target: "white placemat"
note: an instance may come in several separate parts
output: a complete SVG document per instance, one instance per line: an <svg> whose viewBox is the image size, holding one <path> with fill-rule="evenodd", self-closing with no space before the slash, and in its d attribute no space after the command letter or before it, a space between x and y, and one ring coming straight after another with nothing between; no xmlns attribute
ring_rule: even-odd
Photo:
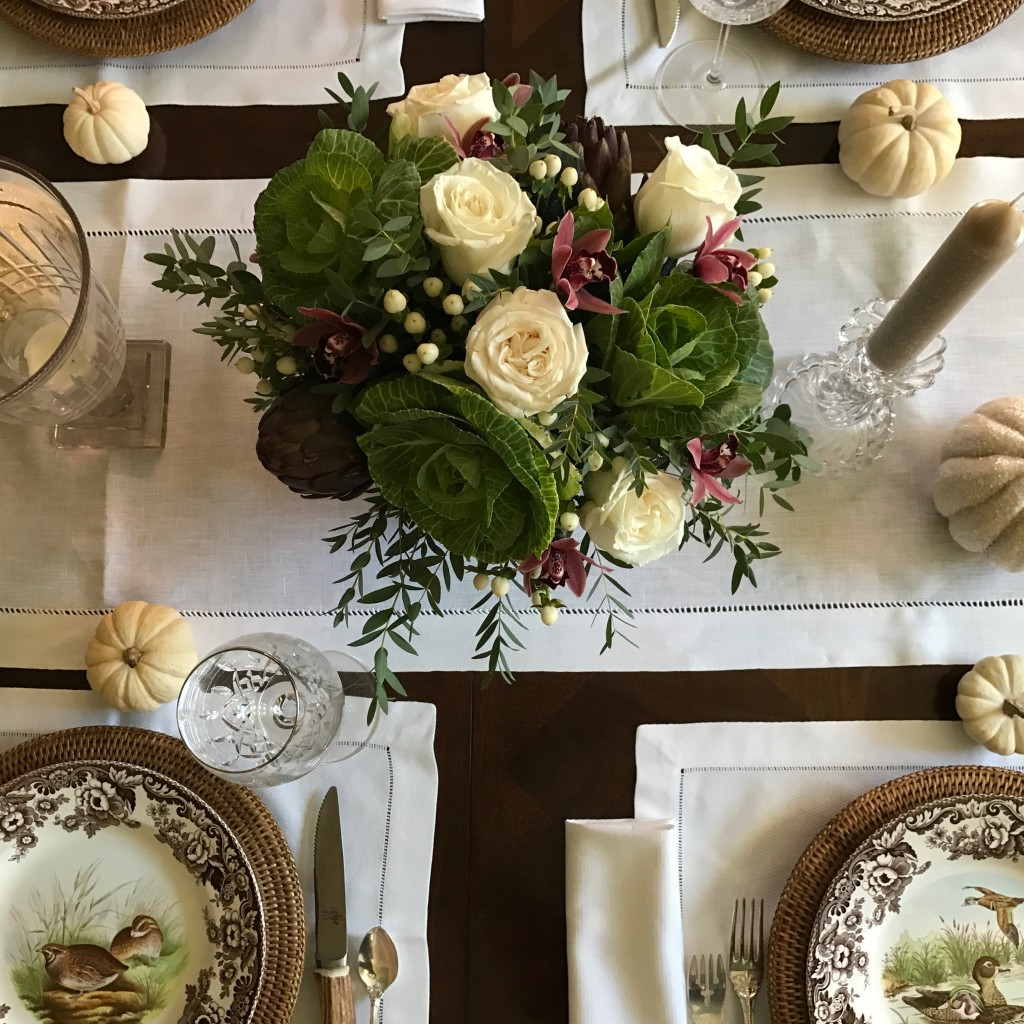
<svg viewBox="0 0 1024 1024"><path fill-rule="evenodd" d="M857 796L896 777L926 768L952 764L973 764L1020 768L1024 759L998 757L973 744L958 722L883 722L715 723L640 726L636 742L637 778L634 812L638 818L668 817L679 822L679 864L685 961L693 955L727 952L733 900L738 897L765 898L765 932L793 866L813 838L832 817ZM767 1000L757 1000L757 1020L768 1023Z"/></svg>
<svg viewBox="0 0 1024 1024"><path fill-rule="evenodd" d="M429 969L426 934L428 897L437 793L437 770L433 750L436 711L431 704L403 702L381 719L368 744L354 755L331 764L323 763L302 780L280 787L258 790L289 842L302 880L309 931L305 972L293 1022L303 1024L318 1019L317 999L312 977L314 962L312 866L316 817L324 794L331 785L338 786L345 852L350 961L353 965L362 937L372 926L382 924L394 938L401 960L400 975L383 1002L383 1023L427 1024L429 1013ZM152 713L118 713L90 692L4 689L0 751L42 733L90 725L128 725L177 735L173 704ZM366 733L366 699L350 698L335 748L343 754L355 749ZM365 991L353 971L358 1016L369 1013Z"/></svg>
<svg viewBox="0 0 1024 1024"><path fill-rule="evenodd" d="M401 61L404 26L383 24L377 17L376 0L256 0L246 11L211 35L185 47L145 58L96 60L63 52L0 22L0 105L15 105L70 102L72 87L106 79L119 81L135 89L147 104L243 105L331 103L324 87L337 88L337 72L343 72L358 86L379 82L377 98L397 96L405 92Z"/></svg>
<svg viewBox="0 0 1024 1024"><path fill-rule="evenodd" d="M1020 9L985 36L951 52L910 64L862 65L834 61L796 49L751 26L733 28L731 38L755 57L762 72L762 83L736 82L730 85L749 87L781 80L783 88L775 113L792 115L804 122L839 120L854 98L867 89L901 77L930 82L942 90L962 119L1019 117L1024 106L1024 65L1019 58L1024 46L1024 9ZM586 113L619 125L671 123L658 104L654 83L657 70L668 50L658 47L653 0L584 0L582 17L585 71L587 83ZM672 47L691 39L716 38L719 27L693 8L687 0L681 0L682 16Z"/></svg>
<svg viewBox="0 0 1024 1024"><path fill-rule="evenodd" d="M0 650L7 665L77 668L100 611L126 599L171 603L189 616L201 651L241 634L267 628L300 634L321 648L339 647L358 634L358 625L331 628L347 557L330 554L322 539L349 514L342 503L302 501L264 472L253 453L257 419L243 402L252 384L220 363L218 346L189 332L208 316L189 299L176 300L149 287L157 269L141 260L173 225L223 237L234 231L245 248L252 202L262 182L126 182L71 185L66 191L90 230L98 270L119 301L130 337L165 337L174 347L167 447L161 454L54 451L44 430L0 425L0 507L9 515L0 586ZM728 555L703 564L705 549L693 546L639 570L618 573L637 611L636 649L621 641L601 656L604 622L572 600L554 628L544 628L531 610L528 648L511 659L518 670L670 670L875 664L966 663L1013 647L1022 611L1021 580L956 547L931 503L930 488L945 434L954 421L988 398L1024 391L1023 313L1016 284L1024 254L1018 254L950 329L947 366L934 388L901 404L895 440L879 464L843 480L808 480L790 494L796 513L771 508L763 521L784 554L758 567L759 587L730 596ZM1022 189L1024 161L986 158L958 162L948 181L918 199L890 203L865 195L831 165L775 169L766 178L764 215L748 224L749 244L773 244L781 282L765 314L779 361L836 343L834 332L853 308L875 296L899 294L967 207L984 196L1012 197ZM395 665L404 670L471 670L477 614L468 611L478 596L468 584L446 599L446 616L424 616L418 659L396 650ZM756 516L756 506L734 512L737 523Z"/></svg>

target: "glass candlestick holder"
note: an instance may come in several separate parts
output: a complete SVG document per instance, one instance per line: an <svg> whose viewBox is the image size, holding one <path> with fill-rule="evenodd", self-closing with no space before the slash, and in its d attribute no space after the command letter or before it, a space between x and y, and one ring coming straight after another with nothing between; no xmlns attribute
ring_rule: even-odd
<svg viewBox="0 0 1024 1024"><path fill-rule="evenodd" d="M763 407L766 415L783 403L791 408L793 420L812 434L811 457L820 464L820 475L837 476L862 468L881 457L894 432L895 403L931 386L944 365L945 339L938 335L912 362L892 372L881 370L868 355L868 341L895 302L876 298L865 306L855 309L840 330L840 347L826 354L812 353L793 362L774 379L764 396Z"/></svg>

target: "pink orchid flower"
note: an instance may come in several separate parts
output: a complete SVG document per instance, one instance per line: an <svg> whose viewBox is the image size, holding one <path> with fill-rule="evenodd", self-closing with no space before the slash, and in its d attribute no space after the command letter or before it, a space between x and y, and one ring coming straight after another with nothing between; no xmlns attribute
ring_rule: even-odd
<svg viewBox="0 0 1024 1024"><path fill-rule="evenodd" d="M541 584L552 588L565 585L578 597L583 596L586 580L586 564L592 565L603 571L611 571L608 567L601 565L592 558L580 553L578 542L571 537L552 541L540 556L531 555L517 567L517 571L524 574L524 586L527 594L532 597L533 587Z"/></svg>
<svg viewBox="0 0 1024 1024"><path fill-rule="evenodd" d="M738 438L732 434L723 442L714 448L704 449L702 437L691 440L686 446L689 456L690 470L693 487L692 504L699 504L707 493L726 504L739 504L741 499L719 483L717 479L729 479L742 476L752 468L751 461L737 455Z"/></svg>
<svg viewBox="0 0 1024 1024"><path fill-rule="evenodd" d="M513 101L516 106L521 106L529 100L533 92L533 87L528 85L521 84L521 80L518 73L513 73L503 78L503 84L512 91Z"/></svg>
<svg viewBox="0 0 1024 1024"><path fill-rule="evenodd" d="M565 305L569 310L580 309L600 313L613 314L624 312L585 290L590 284L614 280L617 275L616 261L605 251L612 233L605 229L596 229L585 234L574 242L574 220L572 212L568 210L560 222L554 239L551 268L556 290L564 296Z"/></svg>
<svg viewBox="0 0 1024 1024"><path fill-rule="evenodd" d="M713 227L710 217L706 217L708 227L705 239L695 253L691 273L700 280L713 285L728 283L738 288L742 294L748 286L748 273L757 262L757 257L745 250L718 247L732 236L740 225L740 217L725 222L716 232ZM742 295L727 288L717 288L719 292L738 304L742 304Z"/></svg>
<svg viewBox="0 0 1024 1024"><path fill-rule="evenodd" d="M503 151L505 144L503 137L491 132L484 131L482 126L487 123L487 119L482 119L470 126L466 133L460 137L457 129L447 115L442 115L447 130L446 134L447 140L460 158L473 157L484 160L492 159Z"/></svg>
<svg viewBox="0 0 1024 1024"><path fill-rule="evenodd" d="M315 321L298 329L291 340L294 345L313 350L314 367L325 377L346 384L359 384L368 377L371 367L378 363L379 356L376 341L368 347L363 344L365 328L349 318L322 308L309 308L299 307L299 312Z"/></svg>

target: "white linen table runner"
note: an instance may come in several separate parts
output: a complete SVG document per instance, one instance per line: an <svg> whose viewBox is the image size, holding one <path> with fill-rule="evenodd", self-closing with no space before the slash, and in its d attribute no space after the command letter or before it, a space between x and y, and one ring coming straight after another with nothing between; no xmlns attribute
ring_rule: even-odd
<svg viewBox="0 0 1024 1024"><path fill-rule="evenodd" d="M730 37L758 61L763 85L780 80L783 86L775 114L789 114L804 122L839 120L854 98L866 89L900 78L930 82L944 92L960 118L977 119L1024 117L1024 11L1022 7L983 37L947 53L909 64L863 65L835 61L799 50L774 38L755 26L735 26ZM582 20L587 91L585 107L588 116L597 115L616 125L671 123L659 106L654 83L658 68L670 49L690 39L715 39L719 27L683 0L680 24L669 50L658 47L653 0L583 0ZM732 82L732 86L755 86L760 83Z"/></svg>
<svg viewBox="0 0 1024 1024"><path fill-rule="evenodd" d="M223 105L332 103L324 87L337 88L337 72L344 72L357 86L378 83L377 99L402 95L405 90L401 61L404 26L386 24L377 17L377 0L258 0L215 33L185 47L143 58L88 58L61 51L0 22L0 105L68 103L73 87L104 79L118 81L136 90L147 104Z"/></svg>
<svg viewBox="0 0 1024 1024"><path fill-rule="evenodd" d="M678 859L685 962L693 955L727 952L733 900L739 897L764 897L766 934L783 888L800 855L825 824L849 802L878 785L917 770L951 764L966 764L1021 768L1024 757L1001 758L972 743L958 722L861 721L790 723L708 723L640 726L636 741L637 777L634 808L637 818L669 818L678 822ZM767 999L755 1003L757 1024L768 1024ZM725 1016L740 1013L730 993Z"/></svg>

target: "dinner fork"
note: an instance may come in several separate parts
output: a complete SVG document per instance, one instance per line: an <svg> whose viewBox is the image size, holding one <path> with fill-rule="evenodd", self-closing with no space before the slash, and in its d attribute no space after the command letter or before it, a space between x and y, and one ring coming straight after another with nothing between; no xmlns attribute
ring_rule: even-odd
<svg viewBox="0 0 1024 1024"><path fill-rule="evenodd" d="M688 1001L691 1023L714 1020L720 1021L725 997L726 975L723 959L720 954L716 956L701 956L699 962L696 956L691 958L688 975Z"/></svg>
<svg viewBox="0 0 1024 1024"><path fill-rule="evenodd" d="M742 1007L744 1024L753 1024L752 1004L761 986L764 970L763 927L763 899L750 899L750 915L749 930L747 923L747 908L748 902L746 898L735 902L732 920L730 947L729 978ZM737 924L739 931L737 942Z"/></svg>

